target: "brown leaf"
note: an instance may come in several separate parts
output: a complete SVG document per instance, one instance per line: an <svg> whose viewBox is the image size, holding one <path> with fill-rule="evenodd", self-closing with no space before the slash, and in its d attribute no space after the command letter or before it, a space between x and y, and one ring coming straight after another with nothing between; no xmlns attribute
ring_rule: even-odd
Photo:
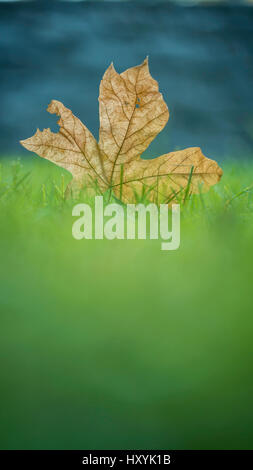
<svg viewBox="0 0 253 470"><path fill-rule="evenodd" d="M216 162L205 157L199 148L188 148L184 150L170 153L151 160L145 160L141 159L131 162L125 166L123 176L113 187L115 193L119 198L121 194L123 200L131 202L136 199L136 195L140 196L144 194L151 200L155 202L165 202L169 201L171 195L180 193L183 188L187 187L190 172L193 166L190 191L193 193L198 193L201 185L201 190L206 191L213 185L219 181L222 175L222 171Z"/></svg>
<svg viewBox="0 0 253 470"><path fill-rule="evenodd" d="M120 74L116 72L112 64L106 71L101 82L99 101L100 123L99 144L81 121L73 115L71 111L58 101L52 101L48 108L49 112L60 116L59 124L60 128L59 133L54 133L47 129L42 132L38 130L34 136L21 142L24 147L68 170L73 174L73 180L67 190L67 194L79 192L81 187L94 188L102 192L108 189L113 190L116 196L127 202L136 202L136 197L144 194L151 200L157 202L169 201L172 195L179 193L188 186L190 173L191 175L191 192L199 192L200 183L205 191L212 185L218 182L222 175L222 171L216 162L205 157L199 148L192 148L166 154L152 160L141 160L141 155L166 124L169 117L168 109L159 90L157 82L150 76L147 58L141 65L131 68Z"/></svg>
<svg viewBox="0 0 253 470"><path fill-rule="evenodd" d="M142 154L157 135L164 127L168 121L169 115L168 109L158 88L158 84L151 76L149 72L148 62L147 58L141 65L129 69L120 75L117 73L112 64L106 71L100 85L99 107L100 113L100 126L99 145L102 150L108 157L111 162L111 167L108 176L110 184L113 184L115 174L120 172L120 166L136 159Z"/></svg>
<svg viewBox="0 0 253 470"><path fill-rule="evenodd" d="M56 114L61 117L58 122L60 129L58 133L54 133L49 129L45 129L41 132L38 128L34 136L20 142L25 148L36 153L40 156L55 163L57 165L66 169L71 172L74 178L74 186L79 186L84 183L87 186L91 187L96 180L100 188L105 189L106 187L103 165L106 158L101 156L101 152L95 139L85 125L68 109L59 101L53 100L48 107L48 111L52 114Z"/></svg>

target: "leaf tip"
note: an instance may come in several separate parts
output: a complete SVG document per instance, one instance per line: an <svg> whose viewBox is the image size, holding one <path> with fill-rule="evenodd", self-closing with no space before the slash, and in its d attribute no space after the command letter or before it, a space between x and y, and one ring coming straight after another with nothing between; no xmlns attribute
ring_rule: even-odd
<svg viewBox="0 0 253 470"><path fill-rule="evenodd" d="M223 175L223 169L222 171L221 167L218 166L217 174L218 174L220 180Z"/></svg>
<svg viewBox="0 0 253 470"><path fill-rule="evenodd" d="M147 55L146 57L140 66L140 67L144 67L144 68L146 67L149 73L149 56Z"/></svg>
<svg viewBox="0 0 253 470"><path fill-rule="evenodd" d="M25 148L29 150L28 145L27 147L28 143L28 140L29 142L30 138L22 140L19 141L19 143Z"/></svg>
<svg viewBox="0 0 253 470"><path fill-rule="evenodd" d="M56 111L56 105L57 101L55 100L51 100L51 101L48 106L47 109L47 110L49 113L54 114Z"/></svg>
<svg viewBox="0 0 253 470"><path fill-rule="evenodd" d="M114 65L114 64L112 61L108 69L109 70L113 72L116 72Z"/></svg>

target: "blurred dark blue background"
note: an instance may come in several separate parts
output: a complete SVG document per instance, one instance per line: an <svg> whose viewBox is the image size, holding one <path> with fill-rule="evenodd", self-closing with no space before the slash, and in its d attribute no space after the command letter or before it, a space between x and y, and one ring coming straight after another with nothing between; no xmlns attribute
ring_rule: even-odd
<svg viewBox="0 0 253 470"><path fill-rule="evenodd" d="M0 3L0 125L1 155L28 154L19 144L19 140L31 136L37 128L50 127L57 130L56 119L45 111L51 99L59 99L85 122L94 134L98 136L98 89L100 80L106 68L112 60L118 72L141 62L149 54L151 73L158 80L171 114L167 127L145 153L148 157L186 146L200 146L207 156L219 159L234 157L250 157L253 153L253 7L234 4L186 7L181 7L168 2L136 3L83 2L79 3L45 1L35 2Z"/></svg>

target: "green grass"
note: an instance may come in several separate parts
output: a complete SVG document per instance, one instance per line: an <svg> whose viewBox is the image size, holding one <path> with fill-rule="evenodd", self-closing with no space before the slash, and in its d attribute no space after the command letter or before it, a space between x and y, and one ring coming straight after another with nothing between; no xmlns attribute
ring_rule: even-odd
<svg viewBox="0 0 253 470"><path fill-rule="evenodd" d="M191 196L189 191L181 201L181 247L175 252L162 252L160 240L74 240L71 233L73 201L64 201L64 190L71 176L49 163L34 157L30 160L14 161L2 160L0 176L0 212L1 234L0 238L1 274L0 284L1 332L0 449L113 449L117 448L176 449L245 449L253 447L252 363L253 355L252 287L253 267L253 162L223 164L224 175L221 181L206 194Z"/></svg>

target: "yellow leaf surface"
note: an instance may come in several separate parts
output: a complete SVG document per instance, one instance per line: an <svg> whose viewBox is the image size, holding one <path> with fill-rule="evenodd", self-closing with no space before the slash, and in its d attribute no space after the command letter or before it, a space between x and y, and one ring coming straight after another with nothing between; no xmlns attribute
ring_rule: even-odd
<svg viewBox="0 0 253 470"><path fill-rule="evenodd" d="M113 187L115 194L119 197L121 192L124 200L131 201L138 195L146 194L149 199L155 202L163 202L169 200L171 195L179 194L187 186L191 169L192 171L190 191L193 193L198 193L201 187L201 191L207 191L210 187L218 182L222 175L222 170L215 161L205 157L201 151L201 148L189 148L179 151L169 153L154 159L148 160L139 159L132 162L124 168L123 178L118 178L118 182Z"/></svg>
<svg viewBox="0 0 253 470"><path fill-rule="evenodd" d="M68 109L60 101L52 100L47 110L52 114L60 116L58 123L60 127L59 133L54 133L49 129L45 129L41 132L38 128L34 136L20 142L25 148L69 171L73 176L75 181L91 186L95 180L101 188L105 189L106 185L104 175L103 165L105 158L101 156L101 152L96 140L84 124Z"/></svg>

